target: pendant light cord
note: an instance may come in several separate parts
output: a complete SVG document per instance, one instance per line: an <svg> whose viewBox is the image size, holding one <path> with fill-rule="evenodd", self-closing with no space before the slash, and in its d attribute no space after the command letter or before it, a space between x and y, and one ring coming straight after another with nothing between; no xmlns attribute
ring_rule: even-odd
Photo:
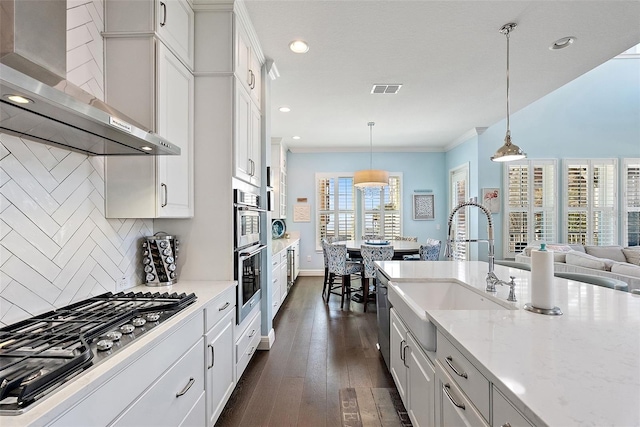
<svg viewBox="0 0 640 427"><path fill-rule="evenodd" d="M505 32L507 43L506 71L506 111L507 115L506 119L507 127L507 134L510 135L510 106L509 102L510 98L509 93L510 95L509 78L509 58L510 54L509 49L510 33L510 29L507 29Z"/></svg>
<svg viewBox="0 0 640 427"><path fill-rule="evenodd" d="M370 170L372 170L373 169L372 164L372 129L375 124L374 122L368 122L368 126L370 127Z"/></svg>

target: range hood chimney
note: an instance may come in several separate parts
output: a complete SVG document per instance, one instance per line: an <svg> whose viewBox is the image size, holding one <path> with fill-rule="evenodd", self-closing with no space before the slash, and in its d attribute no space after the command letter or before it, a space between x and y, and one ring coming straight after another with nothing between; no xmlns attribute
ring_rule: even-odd
<svg viewBox="0 0 640 427"><path fill-rule="evenodd" d="M143 128L133 120L66 80L66 0L29 1L21 0L0 0L0 131L32 140L91 155L159 155L180 154L180 147Z"/></svg>

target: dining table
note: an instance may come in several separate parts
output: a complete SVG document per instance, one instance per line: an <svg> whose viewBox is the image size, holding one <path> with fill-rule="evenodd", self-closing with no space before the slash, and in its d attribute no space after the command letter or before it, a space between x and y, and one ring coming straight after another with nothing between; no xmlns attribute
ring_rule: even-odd
<svg viewBox="0 0 640 427"><path fill-rule="evenodd" d="M361 245L384 246L393 246L394 250L394 260L402 260L404 255L411 255L419 253L420 243L412 241L386 239L388 240L374 240L372 241L364 239L357 239L353 240L346 240L333 242L333 244L342 244L346 245L350 258L361 258Z"/></svg>

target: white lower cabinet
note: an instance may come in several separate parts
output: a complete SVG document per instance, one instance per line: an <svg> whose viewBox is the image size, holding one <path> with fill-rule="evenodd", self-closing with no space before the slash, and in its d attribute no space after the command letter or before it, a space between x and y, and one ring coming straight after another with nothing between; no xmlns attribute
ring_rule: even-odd
<svg viewBox="0 0 640 427"><path fill-rule="evenodd" d="M437 394L436 395L436 425L440 427L459 426L478 427L488 426L484 418L445 370L438 360L436 363Z"/></svg>
<svg viewBox="0 0 640 427"><path fill-rule="evenodd" d="M239 380L240 378L256 351L261 338L261 313L259 310L249 323L249 325L239 335L236 340L236 380Z"/></svg>
<svg viewBox="0 0 640 427"><path fill-rule="evenodd" d="M499 427L530 427L534 425L512 405L494 385L492 389L493 400L492 409L492 426Z"/></svg>
<svg viewBox="0 0 640 427"><path fill-rule="evenodd" d="M104 384L88 395L76 405L49 424L56 427L120 425L125 426L159 425L168 426L177 426L187 420L199 420L202 424L205 420L204 407L196 405L204 391L204 370L203 317L201 312L193 315L181 326L147 351L139 355Z"/></svg>
<svg viewBox="0 0 640 427"><path fill-rule="evenodd" d="M183 420L188 418L200 422L192 425L201 425L204 420L204 412L195 405L204 393L204 383L201 371L204 361L202 349L202 340L200 340L151 387L128 408L111 426L156 426L160 425L173 426L181 425ZM197 412L190 414L194 407Z"/></svg>
<svg viewBox="0 0 640 427"><path fill-rule="evenodd" d="M205 337L207 362L205 375L206 387L206 409L208 426L213 426L218 417L222 411L235 386L234 371L234 338L233 333L235 322L235 310L231 309L229 313L212 328L207 333Z"/></svg>
<svg viewBox="0 0 640 427"><path fill-rule="evenodd" d="M435 422L434 406L435 392L435 367L392 307L390 317L390 343L391 349L390 360L391 373L403 402L409 414L412 424L417 427L433 426Z"/></svg>

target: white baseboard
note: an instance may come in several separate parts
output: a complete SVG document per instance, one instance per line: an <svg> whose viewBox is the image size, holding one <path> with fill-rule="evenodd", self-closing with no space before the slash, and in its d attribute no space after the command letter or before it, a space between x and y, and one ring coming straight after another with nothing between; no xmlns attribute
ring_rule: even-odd
<svg viewBox="0 0 640 427"><path fill-rule="evenodd" d="M324 276L324 270L301 269L299 272L299 276Z"/></svg>
<svg viewBox="0 0 640 427"><path fill-rule="evenodd" d="M275 332L273 328L272 328L267 336L262 336L260 341L258 345L258 350L270 350L270 349L273 345L275 341Z"/></svg>

